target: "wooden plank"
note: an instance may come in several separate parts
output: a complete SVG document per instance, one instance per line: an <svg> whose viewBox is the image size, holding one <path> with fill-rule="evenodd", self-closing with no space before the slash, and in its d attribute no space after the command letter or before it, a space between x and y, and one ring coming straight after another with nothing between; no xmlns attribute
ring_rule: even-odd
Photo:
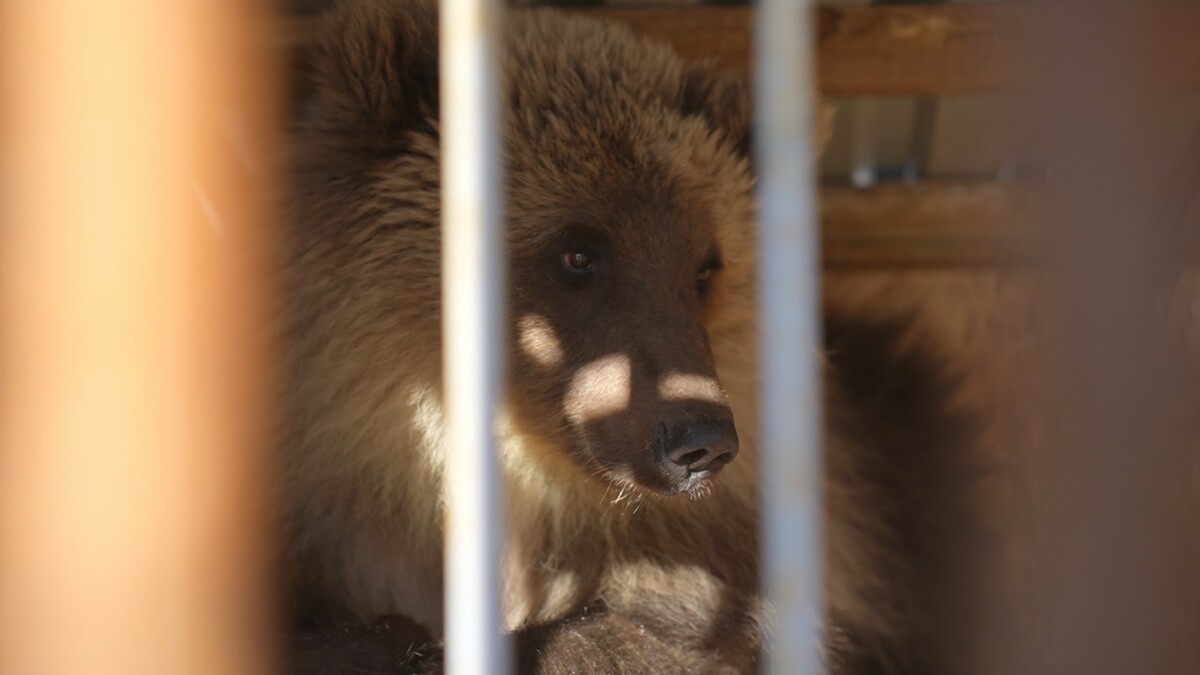
<svg viewBox="0 0 1200 675"><path fill-rule="evenodd" d="M840 185L823 187L819 193L824 267L831 270L848 269L953 268L1000 267L1040 265L1051 261L1052 241L1044 226L1044 187L985 181L929 181L909 184L887 183L864 189ZM1184 189L1193 195L1189 212L1173 214L1185 220L1180 226L1183 256L1191 266L1200 265L1200 207L1200 186L1193 185Z"/></svg>
<svg viewBox="0 0 1200 675"><path fill-rule="evenodd" d="M1029 5L986 4L923 6L822 7L817 11L818 77L820 89L829 96L970 94L1007 91L1025 86L1038 74L1044 33L1038 9ZM635 32L670 44L686 59L713 59L720 66L742 72L749 72L752 10L746 7L693 7L645 9L611 8L574 9L570 11L624 23ZM1177 44L1173 52L1190 87L1200 88L1200 37L1200 18L1200 8L1181 9ZM267 41L275 46L304 49L314 44L318 31L317 18L288 18L268 32Z"/></svg>
<svg viewBox="0 0 1200 675"><path fill-rule="evenodd" d="M1030 229L1036 195L1030 190L1010 185L982 182L935 182L908 184L884 184L864 190L846 186L827 186L820 191L824 261L826 269L918 268L1029 264L1035 261L1038 241Z"/></svg>
<svg viewBox="0 0 1200 675"><path fill-rule="evenodd" d="M883 8L821 9L819 51L819 77L821 89L830 96L966 94L1008 90L1018 87L1037 51L1032 46L1036 18L1032 9L1023 6L985 5L900 6Z"/></svg>

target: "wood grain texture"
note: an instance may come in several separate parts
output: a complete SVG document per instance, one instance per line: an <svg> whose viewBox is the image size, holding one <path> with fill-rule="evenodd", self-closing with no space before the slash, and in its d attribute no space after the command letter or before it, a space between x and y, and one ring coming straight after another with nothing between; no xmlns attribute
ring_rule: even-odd
<svg viewBox="0 0 1200 675"><path fill-rule="evenodd" d="M1048 252L1056 249L1045 227L1047 216L1038 210L1045 207L1046 187L984 181L931 181L908 184L889 183L863 189L846 186L825 186L819 191L824 265L827 270L923 270L1031 268L1053 262ZM1194 268L1200 263L1200 241L1194 226L1183 235L1185 263ZM1186 217L1188 223L1200 223L1200 205ZM1193 201L1200 204L1200 194Z"/></svg>

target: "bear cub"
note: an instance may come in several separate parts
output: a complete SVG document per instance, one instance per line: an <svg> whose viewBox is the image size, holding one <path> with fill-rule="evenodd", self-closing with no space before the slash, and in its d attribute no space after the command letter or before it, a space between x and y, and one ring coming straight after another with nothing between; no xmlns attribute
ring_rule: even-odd
<svg viewBox="0 0 1200 675"><path fill-rule="evenodd" d="M767 615L759 595L756 397L757 350L754 203L749 89L737 80L681 61L672 51L605 22L543 10L515 10L507 16L502 120L507 202L505 247L492 253L507 262L507 386L497 427L508 502L503 586L505 627L514 633L520 673L748 673L756 670ZM439 81L436 8L429 2L345 1L328 18L324 40L311 62L310 96L294 130L285 277L287 382L281 487L287 570L297 621L294 672L436 672L442 619L442 485L445 449L441 404ZM900 325L830 317L826 365L827 660L835 673L939 672L944 666L942 520L955 511L948 471L953 421L942 415L943 394L927 360L898 348Z"/></svg>

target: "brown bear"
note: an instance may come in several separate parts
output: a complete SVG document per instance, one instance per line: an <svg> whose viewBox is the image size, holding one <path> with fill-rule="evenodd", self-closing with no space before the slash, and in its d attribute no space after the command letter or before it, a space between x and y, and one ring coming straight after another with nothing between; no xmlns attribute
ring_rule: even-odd
<svg viewBox="0 0 1200 675"><path fill-rule="evenodd" d="M508 319L508 378L500 421L500 454L508 501L503 617L516 638L519 673L748 673L757 669L765 614L759 595L756 411L755 230L748 88L605 22L538 9L509 13L502 70L507 103L502 132L507 185L506 242ZM287 561L302 631L294 667L301 672L400 672L435 667L442 615L443 426L441 408L440 230L437 16L429 2L348 2L334 12L313 65L312 95L295 130L286 278L288 379L282 479ZM883 325L873 332L837 331L827 401L828 660L835 672L936 672L941 663L936 605L940 540L930 520L951 511L941 484L941 442L914 432L940 402L936 390L919 383L888 385L887 369L919 374L920 360L896 361ZM428 645L397 629L415 624L429 632Z"/></svg>

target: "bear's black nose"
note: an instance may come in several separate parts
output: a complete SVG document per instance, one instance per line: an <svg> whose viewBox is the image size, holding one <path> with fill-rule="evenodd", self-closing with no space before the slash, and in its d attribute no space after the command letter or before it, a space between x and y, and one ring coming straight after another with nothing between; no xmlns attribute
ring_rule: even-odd
<svg viewBox="0 0 1200 675"><path fill-rule="evenodd" d="M733 460L738 450L738 435L731 419L679 423L669 428L666 424L660 425L661 442L665 459L676 466L684 468L689 476L698 474L711 475Z"/></svg>

